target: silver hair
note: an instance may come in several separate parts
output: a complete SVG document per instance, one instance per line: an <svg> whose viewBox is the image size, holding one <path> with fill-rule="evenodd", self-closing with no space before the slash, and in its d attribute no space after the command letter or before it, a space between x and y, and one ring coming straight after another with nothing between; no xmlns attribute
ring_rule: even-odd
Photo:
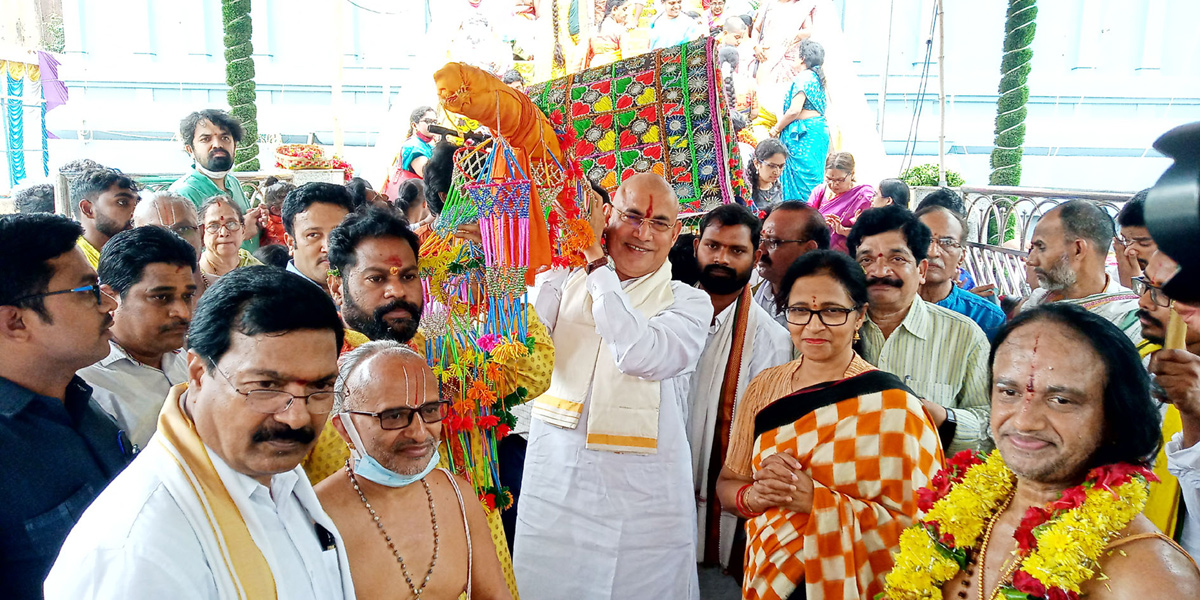
<svg viewBox="0 0 1200 600"><path fill-rule="evenodd" d="M143 192L142 197L136 205L134 214L135 220L145 220L152 210L156 210L157 205L159 201L168 202L174 204L186 205L195 214L196 208L192 201L178 194L166 190L162 190L145 195Z"/></svg>
<svg viewBox="0 0 1200 600"><path fill-rule="evenodd" d="M424 358L419 354L404 344L391 340L378 340L364 343L347 354L340 360L338 376L335 383L335 405L332 411L336 414L343 411L346 407L346 401L348 393L347 383L354 372L361 363L374 356L385 353L394 354L398 356L415 358L424 362Z"/></svg>

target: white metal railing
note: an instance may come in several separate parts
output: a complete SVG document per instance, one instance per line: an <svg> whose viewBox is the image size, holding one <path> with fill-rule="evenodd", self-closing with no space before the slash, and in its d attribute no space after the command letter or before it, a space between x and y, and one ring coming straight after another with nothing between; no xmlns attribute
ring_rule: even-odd
<svg viewBox="0 0 1200 600"><path fill-rule="evenodd" d="M1029 242L1038 219L1049 210L1062 203L1072 200L1083 200L1094 203L1115 218L1122 205L1132 197L1132 192L1087 191L995 186L987 187L963 186L954 190L963 197L969 228L964 249L964 267L979 285L994 284L999 294L1023 296L1029 293L1030 288L1026 281L1025 259ZM931 187L916 187L914 191L912 206L916 206L920 198L937 188Z"/></svg>

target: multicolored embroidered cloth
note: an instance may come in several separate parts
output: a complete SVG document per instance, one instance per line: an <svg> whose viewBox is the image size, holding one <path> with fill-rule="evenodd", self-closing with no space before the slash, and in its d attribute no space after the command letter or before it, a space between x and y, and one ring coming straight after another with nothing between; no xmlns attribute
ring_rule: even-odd
<svg viewBox="0 0 1200 600"><path fill-rule="evenodd" d="M530 86L527 92L537 106L556 124L571 124L566 133L572 142L571 150L589 179L612 191L627 177L640 172L657 172L673 185L681 205L681 213L702 211L750 197L743 178L727 105L716 71L714 40L708 37Z"/></svg>

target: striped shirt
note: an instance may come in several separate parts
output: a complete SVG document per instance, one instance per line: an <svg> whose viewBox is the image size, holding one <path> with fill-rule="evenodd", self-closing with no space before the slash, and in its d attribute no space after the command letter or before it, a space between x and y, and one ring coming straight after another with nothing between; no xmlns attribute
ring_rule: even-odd
<svg viewBox="0 0 1200 600"><path fill-rule="evenodd" d="M902 323L885 339L881 330L868 318L861 330L864 358L881 369L900 377L918 396L953 410L957 425L953 441L946 451L948 456L964 449L978 449L990 417L988 366L990 348L986 336L976 323L966 316L927 302L917 297Z"/></svg>

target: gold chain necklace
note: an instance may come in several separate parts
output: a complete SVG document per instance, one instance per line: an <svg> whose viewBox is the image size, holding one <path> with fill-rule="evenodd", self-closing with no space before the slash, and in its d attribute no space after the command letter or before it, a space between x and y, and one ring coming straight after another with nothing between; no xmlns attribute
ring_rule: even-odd
<svg viewBox="0 0 1200 600"><path fill-rule="evenodd" d="M348 460L345 466L350 482L368 511L390 550L398 562L408 585L415 598L420 599L422 594L429 582L435 566L439 550L439 534L433 497L430 487L424 477L420 480L426 493L430 510L434 541L433 552L430 567L420 587L416 587L413 582L404 560L398 551L392 539L385 529L380 518L369 502L360 488Z"/></svg>
<svg viewBox="0 0 1200 600"><path fill-rule="evenodd" d="M1009 494L1004 503L993 516L988 525L982 541L979 560L980 578L977 591L979 600L985 600L984 577L986 566L986 557L992 532L1001 515L1005 512L1015 497L1015 486L1013 491ZM990 597L994 600L998 597L1005 581L1013 575L1021 562L1018 558L1002 573Z"/></svg>

